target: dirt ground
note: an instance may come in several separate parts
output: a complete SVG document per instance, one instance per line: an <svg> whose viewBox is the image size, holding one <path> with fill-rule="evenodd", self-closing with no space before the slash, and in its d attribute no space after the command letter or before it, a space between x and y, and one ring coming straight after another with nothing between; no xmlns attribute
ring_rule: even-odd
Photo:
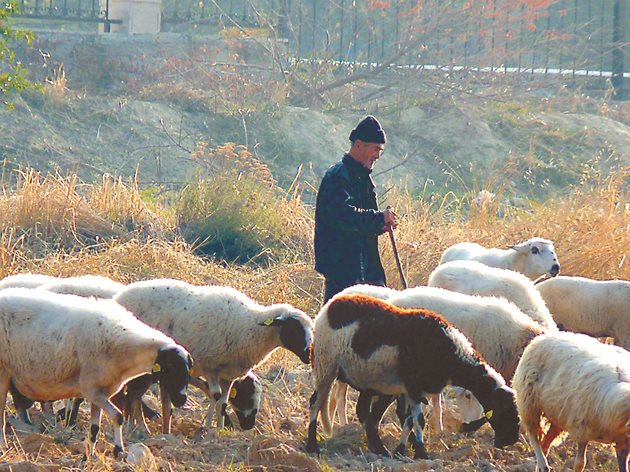
<svg viewBox="0 0 630 472"><path fill-rule="evenodd" d="M174 411L172 435L159 434L161 424L159 418L148 422L153 434L147 437L130 427L125 430L126 447L133 451L139 442L147 446L151 453L144 462L117 461L112 458L113 445L111 423L104 419L95 457L83 464L84 440L89 421L88 407L83 404L78 427L70 430L56 424L47 433L18 432L17 437L9 435L11 448L0 457L0 471L105 470L161 470L165 471L238 470L267 471L443 471L504 471L523 472L535 470L534 454L523 437L516 444L501 450L492 447L493 432L488 425L473 435L457 433L460 421L452 399L447 398L444 418L445 430L442 434L426 429L426 441L431 460L389 459L377 456L367 450L363 429L357 422L353 411L349 408L350 425L335 428L332 438L322 438L322 453L319 457L303 452L308 420L307 403L312 392L309 370L288 354L278 351L259 373L263 383L263 400L255 428L249 431L211 429L201 440L197 433L205 414L206 400L200 391L191 387L189 399L183 408ZM587 471L617 470L614 450L610 446L591 444L587 456ZM571 440L566 440L562 445L552 448L549 457L553 470L572 470L575 446ZM390 408L383 421L380 432L387 447L393 450L399 436L400 429ZM148 405L159 407L156 394L150 391L145 397ZM35 421L42 420L41 412L36 409L32 415ZM357 392L350 392L350 405L354 406Z"/></svg>

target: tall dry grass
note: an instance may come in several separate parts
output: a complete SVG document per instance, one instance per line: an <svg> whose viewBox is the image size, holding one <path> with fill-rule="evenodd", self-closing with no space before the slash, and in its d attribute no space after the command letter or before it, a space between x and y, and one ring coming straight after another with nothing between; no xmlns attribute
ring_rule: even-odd
<svg viewBox="0 0 630 472"><path fill-rule="evenodd" d="M265 192L266 208L262 218L271 211L276 219L268 228L283 234L272 235L275 241L286 241L287 257L270 265L238 264L196 256L193 246L178 236L173 208L156 207L150 210L136 184L105 176L101 182L89 184L81 183L76 176L42 175L30 168L5 174L0 204L2 219L0 235L0 276L26 270L61 275L81 273L101 273L125 282L154 277L175 277L195 283L233 285L264 301L287 301L314 311L318 307L322 280L312 269L313 209L301 201L300 182L294 182L288 192ZM555 242L563 273L598 278L630 278L630 269L625 257L630 249L630 200L626 185L628 169L621 169L606 177L594 172L585 175L583 183L558 198L542 203L524 200L517 209L498 194L493 201L475 205L475 194L415 197L401 190L390 191L387 202L395 208L402 221L395 234L399 255L410 285L424 284L444 249L458 241L476 241L486 246L505 247L534 236L549 238ZM390 285L401 287L389 239L383 236L380 241L383 260ZM203 202L189 201L191 205L207 206L212 194L202 194ZM235 233L246 231L245 227L225 226ZM214 224L218 229L223 225L220 219ZM240 185L237 178L230 185ZM266 180L261 185L268 189ZM233 212L242 211L235 206Z"/></svg>

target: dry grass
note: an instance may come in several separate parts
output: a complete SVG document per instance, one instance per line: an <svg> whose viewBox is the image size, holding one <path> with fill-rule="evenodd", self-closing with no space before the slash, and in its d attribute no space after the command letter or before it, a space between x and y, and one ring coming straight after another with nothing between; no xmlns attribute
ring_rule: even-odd
<svg viewBox="0 0 630 472"><path fill-rule="evenodd" d="M157 206L150 212L135 185L107 178L96 184L84 185L73 176L42 176L28 169L6 176L0 207L3 223L0 239L0 275L28 271L64 276L92 273L127 282L158 277L173 277L197 284L229 284L263 303L288 302L314 316L319 308L322 280L312 269L312 211L301 202L298 182L274 204L300 242L295 248L296 260L265 267L229 264L197 257L190 246L177 238L170 209ZM324 442L324 454L318 458L303 453L308 399L311 393L310 371L287 352L277 351L260 370L265 394L256 429L249 432L210 432L203 440L195 440L195 433L204 416L205 399L194 388L186 407L175 412L174 435L142 438L127 430L127 444L143 441L154 453L158 470L385 470L468 470L534 471L533 453L523 441L502 451L491 448L492 433L487 427L471 438L454 432L458 422L452 405L447 405L447 433L429 433L428 448L434 460L415 463L379 458L367 452L363 433L356 423L340 429L336 436ZM586 177L583 185L564 197L542 204L526 201L522 208L507 207L500 195L490 205L474 206L474 195L414 199L403 192L389 194L388 201L402 218L396 234L397 245L410 286L424 283L446 246L466 239L503 247L536 235L554 240L564 273L599 278L629 278L625 254L630 250L629 222L630 200L624 188L625 171L618 171L612 178ZM11 448L0 455L0 461L15 470L36 471L81 469L82 444L89 416L84 409L78 430L69 431L57 426L46 434L20 433L12 441ZM84 468L91 470L132 470L128 464L112 459L112 429L106 419L98 453ZM587 470L613 470L614 455L609 446L591 445ZM570 466L575 448L571 441L551 451L552 466L562 471ZM381 248L390 286L401 287L388 238L382 237ZM392 446L399 431L389 412L382 431L386 444ZM160 430L157 421L151 423L152 430ZM157 402L154 393L148 402Z"/></svg>

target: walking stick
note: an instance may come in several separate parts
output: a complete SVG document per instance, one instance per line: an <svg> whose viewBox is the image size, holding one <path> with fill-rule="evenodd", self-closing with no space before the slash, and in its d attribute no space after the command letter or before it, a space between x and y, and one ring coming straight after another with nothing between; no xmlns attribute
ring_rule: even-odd
<svg viewBox="0 0 630 472"><path fill-rule="evenodd" d="M388 227L388 231L395 259L399 273L401 282L404 289L408 288L407 282L405 278L397 249L396 244L394 237L393 230L391 227Z"/></svg>

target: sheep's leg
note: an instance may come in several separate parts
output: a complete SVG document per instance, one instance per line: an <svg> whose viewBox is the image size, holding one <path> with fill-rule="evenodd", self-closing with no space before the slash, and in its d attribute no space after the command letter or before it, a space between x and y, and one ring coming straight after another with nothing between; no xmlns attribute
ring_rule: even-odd
<svg viewBox="0 0 630 472"><path fill-rule="evenodd" d="M160 382L159 386L160 398L162 411L163 429L163 434L171 434L171 416L172 410L171 405L170 396L165 386Z"/></svg>
<svg viewBox="0 0 630 472"><path fill-rule="evenodd" d="M9 390L10 380L7 378L0 378L0 415L2 431L2 447L7 449L8 445L6 434L6 414L5 416L6 400L7 394Z"/></svg>
<svg viewBox="0 0 630 472"><path fill-rule="evenodd" d="M360 392L357 402L356 407L356 413L358 421L363 425L366 421L370 413L373 396L365 392Z"/></svg>
<svg viewBox="0 0 630 472"><path fill-rule="evenodd" d="M576 454L575 462L573 468L574 472L581 472L585 469L586 455L586 450L588 442L578 442L578 448Z"/></svg>
<svg viewBox="0 0 630 472"><path fill-rule="evenodd" d="M78 413L79 407L83 400L82 398L74 399L67 399L64 403L64 407L57 411L56 416L57 421L62 422L65 427L70 427L75 425L77 420Z"/></svg>
<svg viewBox="0 0 630 472"><path fill-rule="evenodd" d="M30 418L28 410L34 403L33 401L26 397L21 394L14 385L13 382L10 382L9 388L13 401L17 416L21 419L22 422L29 426L34 426Z"/></svg>
<svg viewBox="0 0 630 472"><path fill-rule="evenodd" d="M70 402L70 410L68 414L65 419L65 423L66 427L72 426L76 425L80 406L83 401L83 398L73 398Z"/></svg>
<svg viewBox="0 0 630 472"><path fill-rule="evenodd" d="M348 424L347 411L346 412L347 402L347 396L348 384L337 380L334 385L332 390L330 402L330 408L329 408L331 420L334 422L335 412L336 411L339 418L339 422L342 427Z"/></svg>
<svg viewBox="0 0 630 472"><path fill-rule="evenodd" d="M415 433L414 452L414 459L429 459L424 443L423 432L425 425L425 421L421 402L413 402L411 409L411 418L413 421L413 428Z"/></svg>
<svg viewBox="0 0 630 472"><path fill-rule="evenodd" d="M189 384L194 386L200 389L207 397L211 396L209 385L206 381L201 378L197 377L191 377ZM226 428L232 429L233 427L232 423L229 417L225 411L223 415L224 420L224 424Z"/></svg>
<svg viewBox="0 0 630 472"><path fill-rule="evenodd" d="M551 423L548 430L542 439L541 444L541 448L543 455L547 456L552 443L563 430L555 424Z"/></svg>
<svg viewBox="0 0 630 472"><path fill-rule="evenodd" d="M398 396L397 401L396 413L402 425L401 439L395 451L396 455L404 456L406 451L406 443L409 439L414 447L414 459L429 459L424 443L423 431L426 424L421 402L416 402L409 397ZM414 432L413 436L411 433L412 429ZM426 399L420 400L426 402Z"/></svg>
<svg viewBox="0 0 630 472"><path fill-rule="evenodd" d="M323 419L323 423L329 422L327 426L330 426L330 419L328 415L328 400L331 388L336 376L333 368L332 371L319 382L309 401L309 418L308 435L306 447L307 452L319 454L320 450L317 441L317 419L319 414L322 410L322 408L326 408L326 412L321 414L326 416L326 420Z"/></svg>
<svg viewBox="0 0 630 472"><path fill-rule="evenodd" d="M405 396L397 396L396 401L396 414L403 430L399 444L394 453L403 456L406 454L406 446L407 442L411 442L415 445L415 436L411 434L411 430L413 427L413 419L410 415L410 410L409 405L411 404ZM407 428L408 419L412 422L408 424L409 428Z"/></svg>
<svg viewBox="0 0 630 472"><path fill-rule="evenodd" d="M209 400L210 400L204 424L205 429L210 429L212 426L212 422L217 402L219 401L222 395L221 387L217 379L209 377L208 379L209 391Z"/></svg>
<svg viewBox="0 0 630 472"><path fill-rule="evenodd" d="M540 432L540 411L537 414L522 418L522 424L525 429L526 435L535 454L537 463L537 472L549 472L550 470L546 457L541 448L539 440Z"/></svg>
<svg viewBox="0 0 630 472"><path fill-rule="evenodd" d="M153 378L151 374L146 374L139 377L135 378L128 382L122 390L112 398L112 402L123 411L128 423L135 423L146 435L151 433L146 423L144 415L144 403L141 401L144 394L153 383ZM124 406L121 409L121 404Z"/></svg>
<svg viewBox="0 0 630 472"><path fill-rule="evenodd" d="M432 404L431 421L432 427L435 431L440 432L444 430L443 426L442 415L442 398L440 393L436 394L430 395Z"/></svg>
<svg viewBox="0 0 630 472"><path fill-rule="evenodd" d="M385 447L378 433L378 428L384 413L393 400L393 396L389 395L378 396L377 401L373 401L370 413L367 418L365 424L365 428L369 450L377 454L387 457L391 457L390 452Z"/></svg>
<svg viewBox="0 0 630 472"><path fill-rule="evenodd" d="M410 432L413 427L413 420L409 412L407 401L405 397L399 396L396 400L396 414L401 424L402 430L399 443L394 452L395 455L403 457L406 455L407 446L408 439L410 439Z"/></svg>
<svg viewBox="0 0 630 472"><path fill-rule="evenodd" d="M86 449L85 458L92 457L94 453L95 444L96 442L100 427L102 409L94 403L91 403L90 412L91 417L90 420L90 428L86 444Z"/></svg>
<svg viewBox="0 0 630 472"><path fill-rule="evenodd" d="M221 389L221 395L215 407L217 420L217 428L222 429L225 427L225 420L227 405L227 399L230 392L231 386L233 382L232 380L228 381L222 379L219 381Z"/></svg>
<svg viewBox="0 0 630 472"><path fill-rule="evenodd" d="M339 380L333 383L331 390L328 407L329 411L329 416L331 419L333 425L335 421L335 416L338 408L337 401L337 397L339 386ZM340 425L341 423L341 417L340 419Z"/></svg>
<svg viewBox="0 0 630 472"><path fill-rule="evenodd" d="M142 399L129 399L129 403L127 407L128 411L126 414L127 416L127 425L131 424L138 428L143 433L150 435L151 431L146 423L144 412Z"/></svg>
<svg viewBox="0 0 630 472"><path fill-rule="evenodd" d="M189 384L198 388L207 396L210 397L211 395L210 388L208 382L199 377L191 377L189 383Z"/></svg>
<svg viewBox="0 0 630 472"><path fill-rule="evenodd" d="M619 471L622 472L628 472L628 458L630 450L626 440L624 443L615 445L617 459L618 463Z"/></svg>
<svg viewBox="0 0 630 472"><path fill-rule="evenodd" d="M96 440L100 427L101 413L103 410L111 418L115 426L114 431L114 448L113 453L115 458L124 452L124 445L123 441L122 428L124 420L124 416L120 410L108 399L106 395L99 392L97 395L91 397L91 417L90 440L90 455L93 454Z"/></svg>

